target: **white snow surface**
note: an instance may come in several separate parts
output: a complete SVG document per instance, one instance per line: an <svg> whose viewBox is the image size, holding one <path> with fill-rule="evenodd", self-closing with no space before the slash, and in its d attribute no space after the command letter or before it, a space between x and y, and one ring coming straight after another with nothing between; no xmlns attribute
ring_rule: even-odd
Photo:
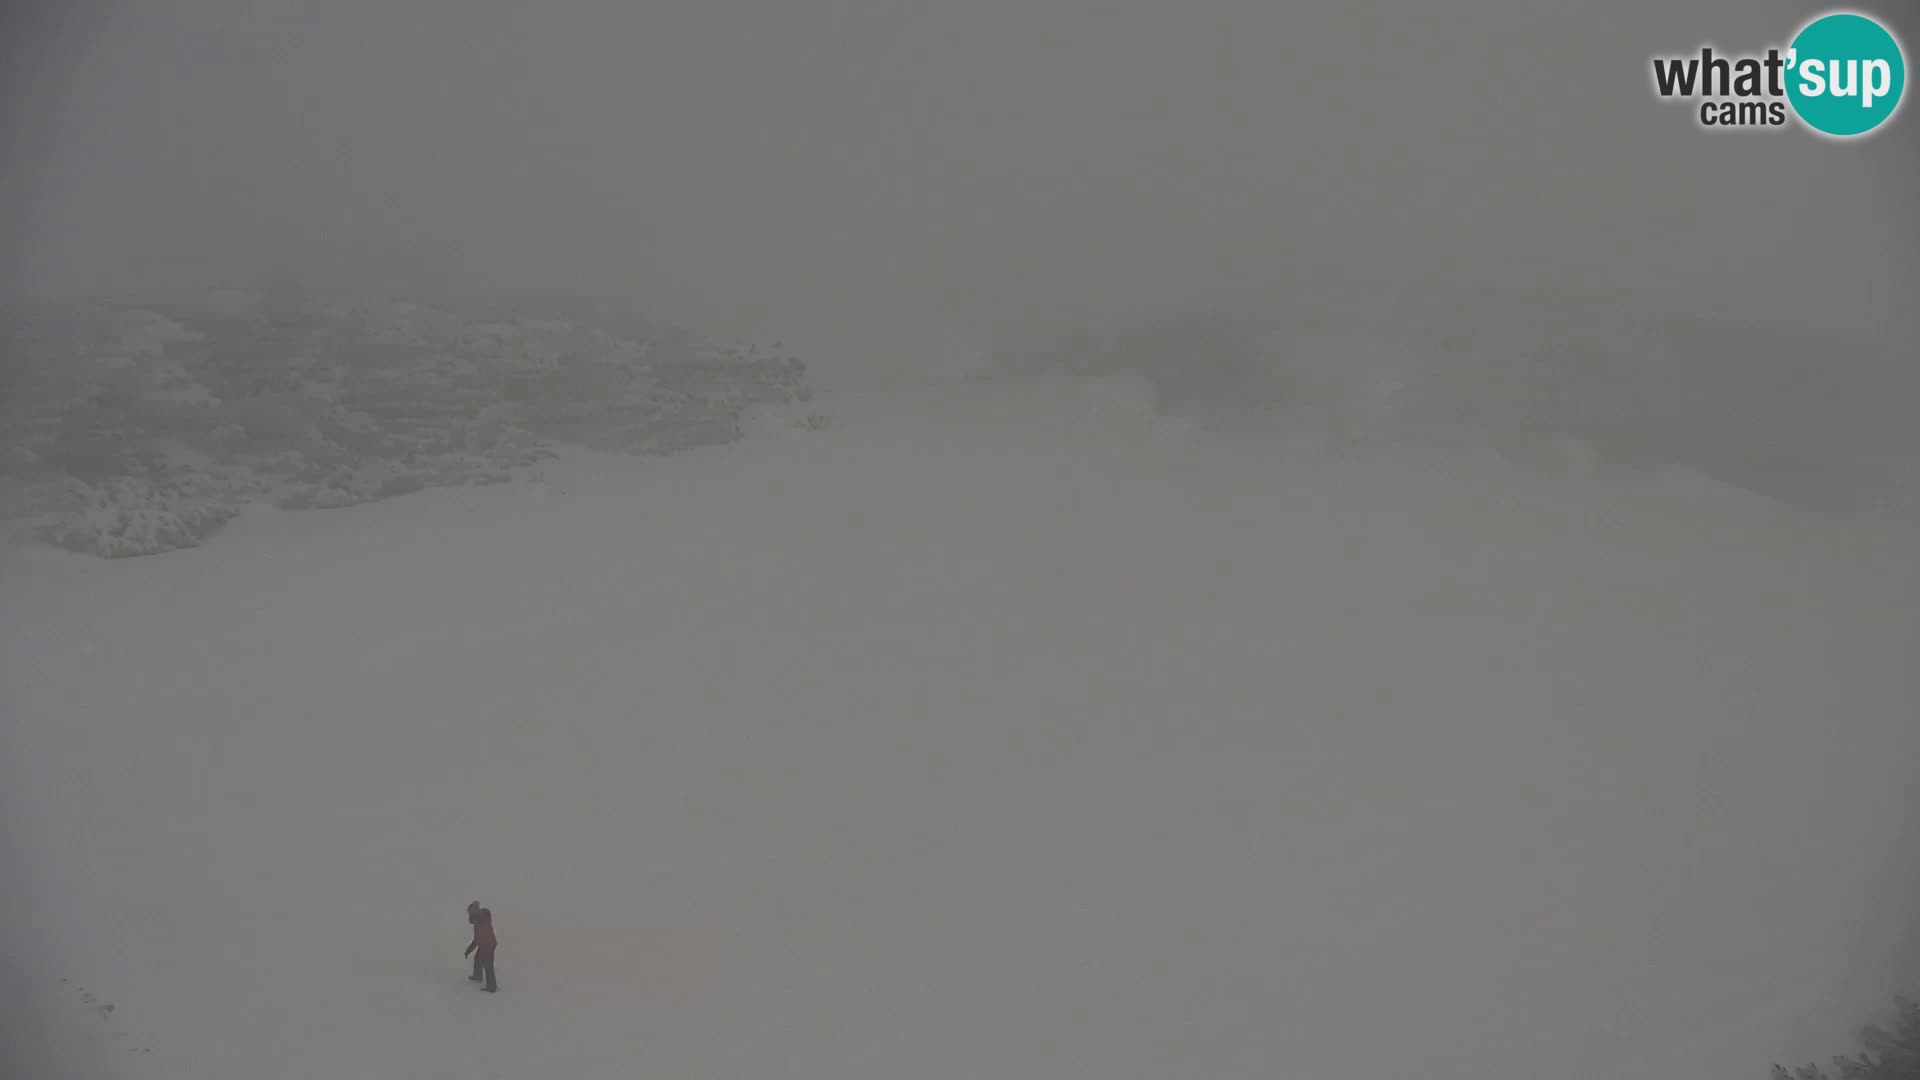
<svg viewBox="0 0 1920 1080"><path fill-rule="evenodd" d="M817 401L832 421L660 460L573 454L536 483L442 490L329 512L249 511L205 547L114 564L33 547L4 554L4 765L7 1075L154 1079L715 1077L728 1080L1762 1078L1770 1061L1823 1060L1884 1012L1912 957L1920 592L1912 533L1691 483L1605 472L1554 478L1477 458L1317 454L1218 440L1161 422L1126 384L1054 381ZM463 906L477 898L497 913L500 995L465 981Z"/></svg>

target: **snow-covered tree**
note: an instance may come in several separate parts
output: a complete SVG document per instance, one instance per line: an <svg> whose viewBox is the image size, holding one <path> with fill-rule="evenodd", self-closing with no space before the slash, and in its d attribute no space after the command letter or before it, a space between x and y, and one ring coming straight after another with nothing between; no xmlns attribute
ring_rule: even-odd
<svg viewBox="0 0 1920 1080"><path fill-rule="evenodd" d="M1790 1071L1783 1066L1775 1065L1772 1071L1772 1080L1920 1080L1920 1004L1904 997L1896 999L1896 1017L1891 1030L1871 1025L1860 1032L1861 1052L1851 1057L1835 1057L1830 1071L1812 1063Z"/></svg>

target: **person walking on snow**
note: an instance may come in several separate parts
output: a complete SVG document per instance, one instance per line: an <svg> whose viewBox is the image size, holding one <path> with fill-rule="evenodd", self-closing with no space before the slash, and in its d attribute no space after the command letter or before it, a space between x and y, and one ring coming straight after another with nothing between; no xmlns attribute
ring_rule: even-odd
<svg viewBox="0 0 1920 1080"><path fill-rule="evenodd" d="M482 909L477 901L472 901L467 907L466 912L468 917L470 928L477 927L479 917L478 913ZM470 981L478 982L482 981L482 970L480 958L476 954L473 958L473 970L470 976ZM469 953L473 951L470 946Z"/></svg>
<svg viewBox="0 0 1920 1080"><path fill-rule="evenodd" d="M484 974L485 983L483 990L496 993L498 989L494 966L494 957L497 941L492 925L490 909L480 907L477 901L470 904L468 908L469 921L473 928L473 939L462 956L473 955L473 972L469 977L469 981L480 982Z"/></svg>

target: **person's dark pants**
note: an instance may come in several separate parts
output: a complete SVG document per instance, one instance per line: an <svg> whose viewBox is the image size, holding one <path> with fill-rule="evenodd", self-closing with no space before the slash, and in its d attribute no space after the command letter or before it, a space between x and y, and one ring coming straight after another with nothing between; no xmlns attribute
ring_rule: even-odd
<svg viewBox="0 0 1920 1080"><path fill-rule="evenodd" d="M485 989L496 992L498 988L494 967L494 948L483 948L475 952L472 981L480 981L484 975Z"/></svg>

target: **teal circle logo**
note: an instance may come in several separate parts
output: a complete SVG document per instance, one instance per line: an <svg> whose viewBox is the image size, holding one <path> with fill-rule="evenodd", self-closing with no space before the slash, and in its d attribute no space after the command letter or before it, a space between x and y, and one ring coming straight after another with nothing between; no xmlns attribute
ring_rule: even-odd
<svg viewBox="0 0 1920 1080"><path fill-rule="evenodd" d="M1808 126L1826 135L1845 138L1867 134L1888 120L1897 110L1904 91L1905 65L1901 47L1890 32L1873 19L1853 13L1835 13L1818 18L1803 28L1790 44L1788 97L1796 113Z"/></svg>

